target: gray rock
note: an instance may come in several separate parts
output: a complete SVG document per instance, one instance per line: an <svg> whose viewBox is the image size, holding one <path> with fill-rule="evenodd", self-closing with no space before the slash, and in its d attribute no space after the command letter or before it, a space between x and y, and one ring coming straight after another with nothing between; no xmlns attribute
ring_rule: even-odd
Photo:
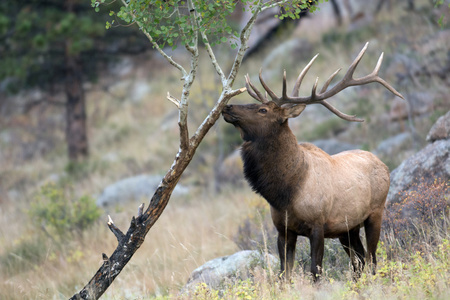
<svg viewBox="0 0 450 300"><path fill-rule="evenodd" d="M239 279L244 280L250 277L253 270L258 266L263 267L268 266L272 269L278 265L278 258L270 254L266 255L255 250L244 250L231 255L218 258L209 261L192 272L186 284L183 289L184 294L194 290L197 285L202 282L207 284L209 288L217 289L227 281Z"/></svg>
<svg viewBox="0 0 450 300"><path fill-rule="evenodd" d="M385 157L391 157L402 151L412 147L413 143L413 135L409 132L404 132L389 138L381 142L378 146L373 152L378 156Z"/></svg>
<svg viewBox="0 0 450 300"><path fill-rule="evenodd" d="M417 182L429 182L430 184L437 179L448 183L450 179L450 160L449 156L450 148L449 129L450 111L447 114L439 118L437 122L432 127L427 136L427 140L433 142L417 153L404 161L397 168L391 172L391 183L387 201L395 203L399 201L402 194L412 191L417 187Z"/></svg>
<svg viewBox="0 0 450 300"><path fill-rule="evenodd" d="M151 88L147 80L138 80L133 83L133 86L131 90L129 99L134 103L139 103L141 102L149 96L151 92Z"/></svg>
<svg viewBox="0 0 450 300"><path fill-rule="evenodd" d="M450 111L448 111L445 115L441 116L432 127L426 138L427 142L433 142L437 140L448 139L450 136Z"/></svg>
<svg viewBox="0 0 450 300"><path fill-rule="evenodd" d="M98 206L106 207L126 203L130 201L147 200L152 196L159 184L163 176L155 175L149 175L143 174L137 176L126 178L116 182L106 187L98 198L96 202ZM173 193L175 194L183 194L187 193L187 188L178 184Z"/></svg>
<svg viewBox="0 0 450 300"><path fill-rule="evenodd" d="M419 181L430 181L430 183L437 179L448 181L450 180L450 160L449 156L450 148L450 139L445 140L439 140L429 145L411 157L401 163L401 165L391 172L391 183L387 201L397 203L400 199L401 193L404 193L414 189L415 185L413 184Z"/></svg>

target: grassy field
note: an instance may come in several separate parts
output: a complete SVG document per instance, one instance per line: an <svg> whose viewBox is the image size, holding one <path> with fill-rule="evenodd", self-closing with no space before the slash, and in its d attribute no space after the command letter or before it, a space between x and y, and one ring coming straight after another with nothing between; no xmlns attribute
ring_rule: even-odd
<svg viewBox="0 0 450 300"><path fill-rule="evenodd" d="M91 154L89 160L78 165L69 165L65 154L63 108L45 106L25 114L15 111L8 115L0 134L0 299L66 299L82 288L102 263L102 253L110 254L116 248L116 239L107 228L107 214L111 215L118 227L125 231L140 202L118 206L107 212L89 206L106 186L125 177L144 173L163 174L170 166L178 149L177 109L165 99L167 91L174 95L180 92L179 75L154 54L149 53L137 58L131 58L132 71L105 77L88 89L88 113ZM447 221L434 222L402 237L386 231L379 249L379 264L376 276L365 273L357 283L351 280L349 260L336 240L326 241L324 275L319 285L312 284L308 269L308 242L302 238L298 244L296 270L292 284L281 284L276 277L277 270L257 269L252 281L234 282L217 292L201 285L189 296L178 294L192 271L210 259L232 254L240 249L240 227L250 221L253 236L267 236L269 245L274 240L268 205L247 187L225 186L217 193L214 178L220 152L230 153L239 143L239 136L221 119L209 134L182 178L181 184L190 187L187 195L173 197L162 216L148 234L143 245L104 295L103 299L215 299L219 297L232 299L450 299L450 237ZM357 75L371 72L381 51L386 53L381 75L407 96L431 91L436 99L432 110L413 118L419 145L425 145L425 136L436 119L448 110L450 89L445 80L431 76L398 79L410 69L398 61L411 61L418 67L428 65L432 69L431 59L447 54L449 41L437 39L444 30L432 24L437 18L427 1L416 1L418 9L414 14L397 5L368 23L350 31L346 27L331 29L326 26L316 32L307 29L314 25L314 18L304 21L292 37L305 39L313 48L312 55L294 54L291 59L278 57L269 64L267 80L272 86L280 85L282 69L287 68L289 78L294 79L301 68L317 51L321 54L312 71L323 79L339 67L348 65L367 40L372 42ZM382 140L409 129L408 120L392 121L387 119L393 98L378 86L371 85L365 88L349 91L336 98L336 105L367 119L364 124L347 124L331 119L327 111L312 107L290 125L301 141L327 137L338 128L345 128L340 140L360 145L372 151ZM192 94L190 125L192 131L199 125L218 95L212 68L203 60L202 68ZM256 74L268 54L264 52L243 65L236 87L244 85L243 74ZM133 100L140 82L150 83L144 95ZM434 197L448 200L448 187ZM233 103L250 102L247 96L240 96ZM304 85L310 86L315 78L312 74ZM394 168L399 161L392 160L388 164ZM254 249L263 249L261 240ZM61 217L62 210L68 215ZM225 51L221 57L228 57Z"/></svg>

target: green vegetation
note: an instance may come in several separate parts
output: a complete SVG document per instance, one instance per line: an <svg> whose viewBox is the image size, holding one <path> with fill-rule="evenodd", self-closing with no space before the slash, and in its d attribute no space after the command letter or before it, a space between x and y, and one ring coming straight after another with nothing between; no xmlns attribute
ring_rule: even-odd
<svg viewBox="0 0 450 300"><path fill-rule="evenodd" d="M61 240L72 238L71 233L80 233L90 227L101 216L101 210L97 207L93 198L89 196L83 196L77 199L66 195L66 193L63 189L52 184L47 184L41 188L40 192L36 196L29 211L30 216L37 228L41 227L53 236L55 235Z"/></svg>
<svg viewBox="0 0 450 300"><path fill-rule="evenodd" d="M93 223L98 220L101 212L91 197L83 196L78 199L74 199L66 196L63 189L52 184L49 184L42 187L35 197L28 212L32 222L32 227L28 228L24 234L18 238L11 244L7 246L5 250L0 256L0 268L6 275L11 276L32 270L39 270L41 265L55 260L56 256L64 256L68 261L72 261L83 253L78 250L71 250L69 246L74 246L70 241L74 239L74 235L81 237L82 232L93 226Z"/></svg>
<svg viewBox="0 0 450 300"><path fill-rule="evenodd" d="M73 162L85 159L89 156L89 145L87 135L85 93L83 84L88 80L92 82L98 80L98 69L104 64L112 61L119 51L125 52L139 44L139 39L135 39L128 46L120 47L119 38L123 41L130 40L136 34L136 30L127 30L126 35L121 36L122 31L117 29L116 36L108 34L103 24L108 16L104 10L100 15L94 12L87 1L67 0L50 0L45 2L33 0L0 2L0 53L0 94L14 94L37 87L43 95L32 101L16 104L25 106L26 110L45 104L65 106L67 112L65 118L66 140L69 159ZM65 100L51 101L54 95L63 92L65 93Z"/></svg>
<svg viewBox="0 0 450 300"><path fill-rule="evenodd" d="M435 246L431 252L405 252L404 257L398 257L394 260L388 258L384 245L382 244L377 253L381 258L377 272L374 276L364 273L359 282L347 282L346 298L352 298L361 295L371 298L380 296L384 294L390 297L413 299L421 298L430 299L445 299L450 294L450 243L449 239L441 239Z"/></svg>
<svg viewBox="0 0 450 300"><path fill-rule="evenodd" d="M322 299L358 299L362 297L370 299L416 299L420 298L427 299L445 299L450 294L450 240L444 238L436 246L435 251L427 253L421 252L412 252L396 260L391 260L387 257L385 245L381 244L378 251L379 259L377 272L374 276L369 271L364 272L357 282L347 278L349 270L336 279L325 274L318 286L314 286L308 274L297 273L290 284L283 284L270 270L260 270L255 273L253 279L241 280L226 285L219 289L212 289L203 283L198 284L190 296L195 299L314 299L318 296ZM168 300L172 297L163 297ZM342 281L346 284L338 284ZM159 296L154 299L161 299Z"/></svg>
<svg viewBox="0 0 450 300"><path fill-rule="evenodd" d="M193 9L190 1L184 1L171 0L167 1L155 0L151 1L145 0L138 0L136 1L122 1L125 5L121 7L118 11L110 10L110 16L116 16L127 23L137 22L140 28L144 29L152 40L156 42L161 48L168 44L173 50L177 48L178 44L185 45L193 45L193 41L198 33L197 26L204 29L204 34L209 37L209 44L213 46L231 41L231 48L235 49L238 45L239 33L234 30L230 24L230 15L235 12L238 2L231 0L226 0L208 1L196 0L192 1L196 8L195 16L188 12ZM277 17L281 19L288 18L299 18L300 13L305 10L309 10L313 11L317 9L317 2L322 3L324 1L295 0L282 5L283 10ZM253 13L258 7L258 2L251 0L239 1L243 10ZM92 6L98 11L101 4L109 1L103 0L91 0ZM106 21L106 28L111 28L115 21Z"/></svg>

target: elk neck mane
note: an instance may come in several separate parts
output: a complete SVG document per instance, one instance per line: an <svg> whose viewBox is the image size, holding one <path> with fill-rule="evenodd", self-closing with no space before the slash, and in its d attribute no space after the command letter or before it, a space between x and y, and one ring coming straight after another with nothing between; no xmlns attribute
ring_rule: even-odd
<svg viewBox="0 0 450 300"><path fill-rule="evenodd" d="M302 151L298 145L295 135L291 131L285 121L283 130L276 135L269 138L255 139L245 141L241 148L241 154L244 164L244 173L245 177L250 184L253 190L265 198L271 206L280 211L286 209L292 200L295 199L295 194L300 186L302 177L305 173L307 168Z"/></svg>

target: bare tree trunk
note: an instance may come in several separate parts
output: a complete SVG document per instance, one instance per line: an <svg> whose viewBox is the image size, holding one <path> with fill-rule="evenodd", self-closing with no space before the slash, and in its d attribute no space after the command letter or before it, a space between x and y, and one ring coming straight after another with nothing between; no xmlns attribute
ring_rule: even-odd
<svg viewBox="0 0 450 300"><path fill-rule="evenodd" d="M73 162L79 161L80 159L88 157L88 145L86 119L85 97L82 82L82 74L81 65L78 54L72 52L72 43L71 39L67 39L65 47L65 65L66 69L65 90L67 99L66 108L66 139L68 150L68 156L70 161ZM65 4L67 12L72 12L74 7L74 0L67 0Z"/></svg>
<svg viewBox="0 0 450 300"><path fill-rule="evenodd" d="M65 90L67 99L66 106L66 138L68 150L68 156L70 161L74 162L87 157L89 153L88 148L87 127L86 123L87 123L84 91L82 86L81 67L76 56L70 55L70 41L67 41L68 46L66 46L66 75Z"/></svg>
<svg viewBox="0 0 450 300"><path fill-rule="evenodd" d="M343 22L342 15L342 13L339 4L335 1L337 0L332 0L330 1L333 9L334 14L336 18L337 24L339 26L341 26Z"/></svg>

